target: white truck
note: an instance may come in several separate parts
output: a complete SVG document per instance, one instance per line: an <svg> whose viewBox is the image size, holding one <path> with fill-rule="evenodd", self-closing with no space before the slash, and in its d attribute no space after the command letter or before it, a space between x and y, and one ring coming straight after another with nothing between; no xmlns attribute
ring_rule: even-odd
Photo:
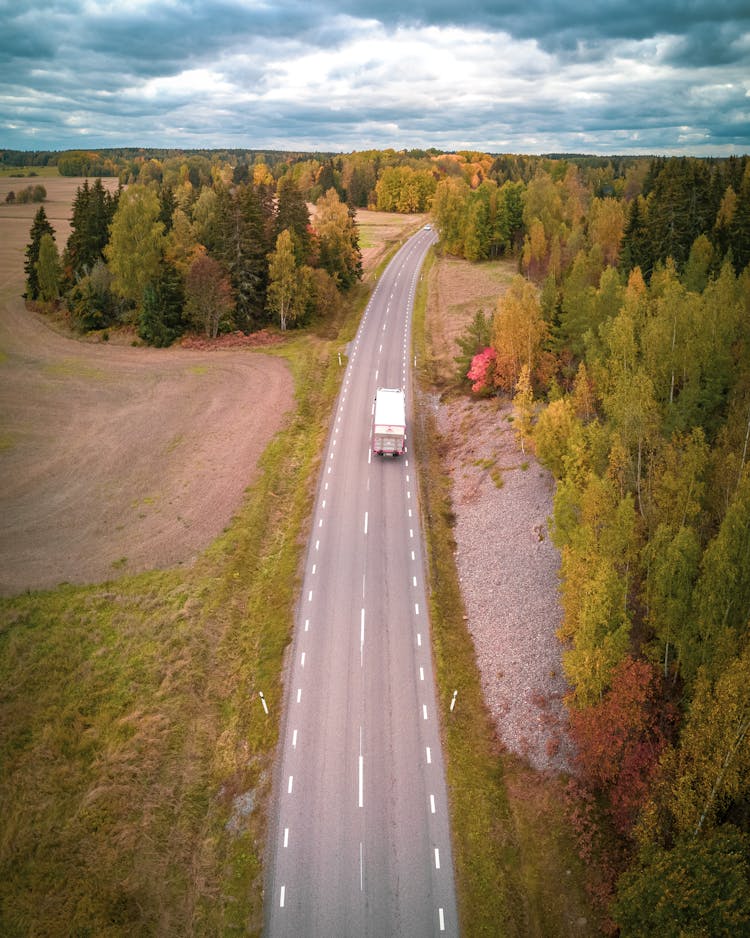
<svg viewBox="0 0 750 938"><path fill-rule="evenodd" d="M379 455L384 455L388 454L396 457L404 453L406 424L405 413L405 395L403 389L377 388L375 396L373 416L372 435L372 453Z"/></svg>

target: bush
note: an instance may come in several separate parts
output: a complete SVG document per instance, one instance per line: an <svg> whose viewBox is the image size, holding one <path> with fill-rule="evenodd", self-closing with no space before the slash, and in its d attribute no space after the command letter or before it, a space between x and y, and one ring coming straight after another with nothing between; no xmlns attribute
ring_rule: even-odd
<svg viewBox="0 0 750 938"><path fill-rule="evenodd" d="M17 202L21 204L33 203L37 203L45 201L47 194L45 187L40 184L32 186L28 186L19 192L14 197ZM5 201L9 201L7 196Z"/></svg>

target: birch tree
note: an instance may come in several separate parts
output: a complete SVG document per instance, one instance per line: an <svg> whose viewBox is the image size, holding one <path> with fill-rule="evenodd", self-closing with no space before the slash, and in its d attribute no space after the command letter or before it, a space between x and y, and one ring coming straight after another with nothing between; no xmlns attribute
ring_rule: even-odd
<svg viewBox="0 0 750 938"><path fill-rule="evenodd" d="M120 197L110 230L110 240L104 251L110 269L114 277L113 284L115 291L135 305L141 304L145 286L157 277L165 246L164 225L159 219L161 206L156 192L144 186L134 185L125 190Z"/></svg>
<svg viewBox="0 0 750 938"><path fill-rule="evenodd" d="M288 320L296 318L298 310L297 305L297 296L299 289L299 276L295 258L295 252L291 234L288 228L278 235L276 242L276 249L269 257L269 272L268 305L271 310L279 319L281 331L286 331Z"/></svg>

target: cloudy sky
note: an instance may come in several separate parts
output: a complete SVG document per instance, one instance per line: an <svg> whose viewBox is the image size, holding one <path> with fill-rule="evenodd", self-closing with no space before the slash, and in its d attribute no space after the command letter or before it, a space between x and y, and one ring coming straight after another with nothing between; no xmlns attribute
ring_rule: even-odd
<svg viewBox="0 0 750 938"><path fill-rule="evenodd" d="M0 0L0 148L51 149L121 146L274 148L349 152L356 149L429 147L497 152L680 153L719 155L750 152L750 1L739 0L399 0Z"/></svg>

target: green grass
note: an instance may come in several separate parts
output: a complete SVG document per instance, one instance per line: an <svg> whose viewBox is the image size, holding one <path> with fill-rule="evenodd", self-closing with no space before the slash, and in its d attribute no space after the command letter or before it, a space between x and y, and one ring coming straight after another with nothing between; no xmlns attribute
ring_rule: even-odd
<svg viewBox="0 0 750 938"><path fill-rule="evenodd" d="M496 488L500 489L504 486L505 482L504 477L500 468L494 467L490 472L490 476Z"/></svg>
<svg viewBox="0 0 750 938"><path fill-rule="evenodd" d="M371 225L360 225L358 229L359 239L359 245L361 249L368 249L373 247L376 242L374 237L373 226Z"/></svg>
<svg viewBox="0 0 750 938"><path fill-rule="evenodd" d="M95 587L67 587L0 600L0 795L4 816L0 844L0 935L11 937L33 934L92 936L258 934L262 926L263 859L273 760L282 703L281 668L292 625L304 536L329 413L341 376L330 344L302 334L276 352L287 357L295 379L297 411L262 456L260 475L227 531L191 567L122 578ZM241 798L253 800L253 811L243 819L237 809ZM257 694L263 690L273 716L265 717Z"/></svg>
<svg viewBox="0 0 750 938"><path fill-rule="evenodd" d="M0 168L0 177L20 177L31 178L33 182L36 177L44 178L59 177L58 166L20 166L22 167L2 165ZM33 172L34 176L30 176Z"/></svg>
<svg viewBox="0 0 750 938"><path fill-rule="evenodd" d="M439 700L449 700L458 689L456 708L441 714L451 815L452 837L461 932L465 936L553 938L594 934L585 899L585 876L566 825L562 783L539 776L502 751L484 701L472 640L468 631L454 555L453 514L448 476L442 469L439 440L431 410L420 407L415 434L429 566L432 636ZM429 255L415 301L414 346L421 368L418 379L423 390L432 393L432 363L425 323L427 285L433 260Z"/></svg>

